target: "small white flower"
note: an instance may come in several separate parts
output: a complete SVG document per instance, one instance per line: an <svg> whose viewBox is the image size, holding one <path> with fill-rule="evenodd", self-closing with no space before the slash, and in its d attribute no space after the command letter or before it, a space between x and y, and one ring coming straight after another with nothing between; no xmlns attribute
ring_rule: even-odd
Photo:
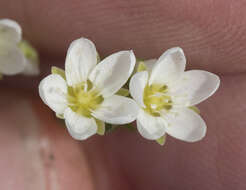
<svg viewBox="0 0 246 190"><path fill-rule="evenodd" d="M21 39L22 33L21 26L20 28L19 24L12 20L8 19L1 19L0 22L0 74L9 75L14 75L23 71L25 66L25 58L23 54L19 48L18 45Z"/></svg>
<svg viewBox="0 0 246 190"><path fill-rule="evenodd" d="M209 97L219 88L220 80L218 76L209 72L198 70L185 71L186 61L182 48L173 48L168 50L157 60L152 60L145 62L146 68L147 71L137 72L131 79L129 88L132 96L138 104L141 109L137 118L137 127L140 134L147 139L153 140L157 140L164 136L166 133L178 139L189 142L194 142L203 138L206 133L206 125L201 116L188 107L196 105Z"/></svg>
<svg viewBox="0 0 246 190"><path fill-rule="evenodd" d="M67 128L72 137L79 140L83 140L86 139L99 131L99 128L103 128L104 122L114 124L124 124L132 122L136 119L139 109L134 100L114 94L125 84L132 73L136 62L135 57L132 51L121 51L106 58L97 64L97 52L93 43L87 39L82 38L72 42L68 50L65 65L65 74L62 74L62 71L57 71L58 74L52 74L43 79L39 86L39 92L42 99L57 115L64 117Z"/></svg>

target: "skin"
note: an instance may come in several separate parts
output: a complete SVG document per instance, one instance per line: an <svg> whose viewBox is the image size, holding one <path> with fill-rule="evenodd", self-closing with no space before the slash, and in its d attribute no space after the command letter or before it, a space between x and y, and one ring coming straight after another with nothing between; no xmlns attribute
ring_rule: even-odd
<svg viewBox="0 0 246 190"><path fill-rule="evenodd" d="M40 77L32 78L20 76L6 77L0 83L1 90L0 97L0 169L0 189L39 190L61 190L124 189L181 189L186 190L195 189L238 190L245 189L246 165L245 117L246 77L244 73L246 69L246 56L245 52L246 44L246 22L245 15L246 3L242 1L219 0L199 1L195 0L183 1L173 1L169 0L161 1L118 1L100 0L82 1L76 0L66 1L50 0L35 1L27 0L23 1L4 0L0 2L0 18L5 17L17 20L23 27L25 38L31 41L40 51L42 73ZM206 138L198 143L187 143L168 137L166 146L162 147L155 143L144 139L137 133L122 129L103 137L95 136L83 142L73 140L68 134L61 120L56 119L51 110L43 104L38 95L37 86L40 80L50 72L50 65L57 65L64 68L64 60L69 42L81 36L87 37L94 41L101 56L103 57L122 49L133 49L137 57L144 58L159 57L162 52L171 47L178 46L183 48L188 60L188 69L203 69L218 74L221 79L221 86L217 93L199 106L208 127Z"/></svg>

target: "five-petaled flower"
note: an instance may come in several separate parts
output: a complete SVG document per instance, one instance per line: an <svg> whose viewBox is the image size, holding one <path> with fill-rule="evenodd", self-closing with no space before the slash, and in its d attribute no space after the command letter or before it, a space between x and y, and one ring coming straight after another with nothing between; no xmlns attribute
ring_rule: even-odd
<svg viewBox="0 0 246 190"><path fill-rule="evenodd" d="M209 97L216 91L220 84L220 80L218 76L209 72L198 70L185 71L186 61L182 48L172 48L163 53L163 55L157 60L150 60L145 62L146 67L146 71L137 72L131 79L129 89L132 96L141 108L137 117L137 128L140 134L147 139L153 140L157 140L163 137L166 133L178 139L190 142L194 142L203 138L206 133L206 125L201 116L194 111L189 107L196 105Z"/></svg>
<svg viewBox="0 0 246 190"><path fill-rule="evenodd" d="M43 79L39 86L39 92L42 99L52 110L65 119L65 123L70 134L74 138L80 140L86 139L104 128L105 122L107 123L120 125L132 122L136 119L139 109L135 101L129 98L121 96L115 94L127 81L134 69L136 60L132 51L121 51L113 54L98 63L98 54L93 43L87 39L81 38L72 42L68 50L65 65L65 74L61 71L57 71L57 74L52 74Z"/></svg>

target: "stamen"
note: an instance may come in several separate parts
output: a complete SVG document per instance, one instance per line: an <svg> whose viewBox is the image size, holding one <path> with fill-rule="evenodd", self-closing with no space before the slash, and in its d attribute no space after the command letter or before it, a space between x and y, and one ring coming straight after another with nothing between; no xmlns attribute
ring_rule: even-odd
<svg viewBox="0 0 246 190"><path fill-rule="evenodd" d="M100 95L99 90L98 92L90 81L88 81L86 82L81 84L74 87L68 87L68 92L67 99L69 103L68 105L73 111L86 117L92 117L91 115L92 111L98 108L103 101L103 97Z"/></svg>
<svg viewBox="0 0 246 190"><path fill-rule="evenodd" d="M159 117L162 110L168 111L172 109L173 102L172 101L171 96L168 95L168 89L167 85L153 84L149 86L147 86L145 87L144 94L144 103L146 107L144 108L146 112L147 112L156 117Z"/></svg>

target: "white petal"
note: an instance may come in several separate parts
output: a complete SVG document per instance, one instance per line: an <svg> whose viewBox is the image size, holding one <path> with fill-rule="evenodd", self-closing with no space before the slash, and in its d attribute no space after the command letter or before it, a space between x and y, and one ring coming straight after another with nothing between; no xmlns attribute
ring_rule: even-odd
<svg viewBox="0 0 246 190"><path fill-rule="evenodd" d="M25 58L21 51L19 50L15 44L0 44L0 73L7 75L14 75L23 71L25 67Z"/></svg>
<svg viewBox="0 0 246 190"><path fill-rule="evenodd" d="M96 65L97 63L97 53L94 43L89 40L84 38L80 38L72 42L67 52L67 55L65 63L65 70L67 82L69 86L72 86L78 84L87 80L89 75L89 74Z"/></svg>
<svg viewBox="0 0 246 190"><path fill-rule="evenodd" d="M136 118L138 114L139 109L138 106L135 101L129 98L128 98L122 96L114 95L112 96L104 99L104 100L100 107L92 113L93 116L98 119L107 122L105 123L118 124L124 124L133 122Z"/></svg>
<svg viewBox="0 0 246 190"><path fill-rule="evenodd" d="M172 48L163 53L161 57L158 60L153 67L149 82L151 84L155 83L160 84L168 84L174 80L175 80L184 72L186 63L186 59L184 55L183 51L181 48L175 47L177 48Z"/></svg>
<svg viewBox="0 0 246 190"><path fill-rule="evenodd" d="M69 108L68 107L65 111L64 116L66 125L69 132L72 137L77 140L84 140L97 133L97 126L96 122L94 118L88 118L78 114L74 112Z"/></svg>
<svg viewBox="0 0 246 190"><path fill-rule="evenodd" d="M157 61L157 59L148 59L150 60L145 60L144 63L147 68L147 70L150 74L151 73L154 66Z"/></svg>
<svg viewBox="0 0 246 190"><path fill-rule="evenodd" d="M63 114L65 110L67 107L67 101L66 97L67 93L67 86L65 81L60 75L54 74L52 74L48 76L41 81L39 87L39 93L41 98L44 102L47 105L55 112L58 114Z"/></svg>
<svg viewBox="0 0 246 190"><path fill-rule="evenodd" d="M154 117L147 113L145 111L141 109L137 118L137 128L140 134L145 138L150 140L154 140L158 139L164 135L165 133L165 122L163 118L159 117Z"/></svg>
<svg viewBox="0 0 246 190"><path fill-rule="evenodd" d="M130 81L129 87L130 93L131 95L134 99L141 107L145 107L143 100L143 96L145 87L148 81L148 72L146 71L142 71L144 72L139 72L133 75Z"/></svg>
<svg viewBox="0 0 246 190"><path fill-rule="evenodd" d="M21 40L22 32L20 25L16 22L12 20L8 19L1 19L0 22L0 39L1 43L3 41L10 43L17 43Z"/></svg>
<svg viewBox="0 0 246 190"><path fill-rule="evenodd" d="M101 93L104 97L108 97L114 94L125 84L132 73L135 65L136 59L134 53L131 51L122 51L115 53L101 61L93 70L89 77L90 79L93 83L101 92Z"/></svg>
<svg viewBox="0 0 246 190"><path fill-rule="evenodd" d="M170 89L173 93L175 95L177 95L176 102L180 102L183 101L187 102L187 106L192 106L197 104L201 102L211 96L218 88L220 84L220 80L218 76L212 73L206 71L196 70L191 70L183 73L183 74L179 81L174 87Z"/></svg>
<svg viewBox="0 0 246 190"><path fill-rule="evenodd" d="M169 135L181 140L189 142L193 142L201 140L205 135L206 133L206 125L203 119L196 113L192 110L188 108L182 108L177 111L177 113L168 114L165 118L168 123L166 127L166 131Z"/></svg>

